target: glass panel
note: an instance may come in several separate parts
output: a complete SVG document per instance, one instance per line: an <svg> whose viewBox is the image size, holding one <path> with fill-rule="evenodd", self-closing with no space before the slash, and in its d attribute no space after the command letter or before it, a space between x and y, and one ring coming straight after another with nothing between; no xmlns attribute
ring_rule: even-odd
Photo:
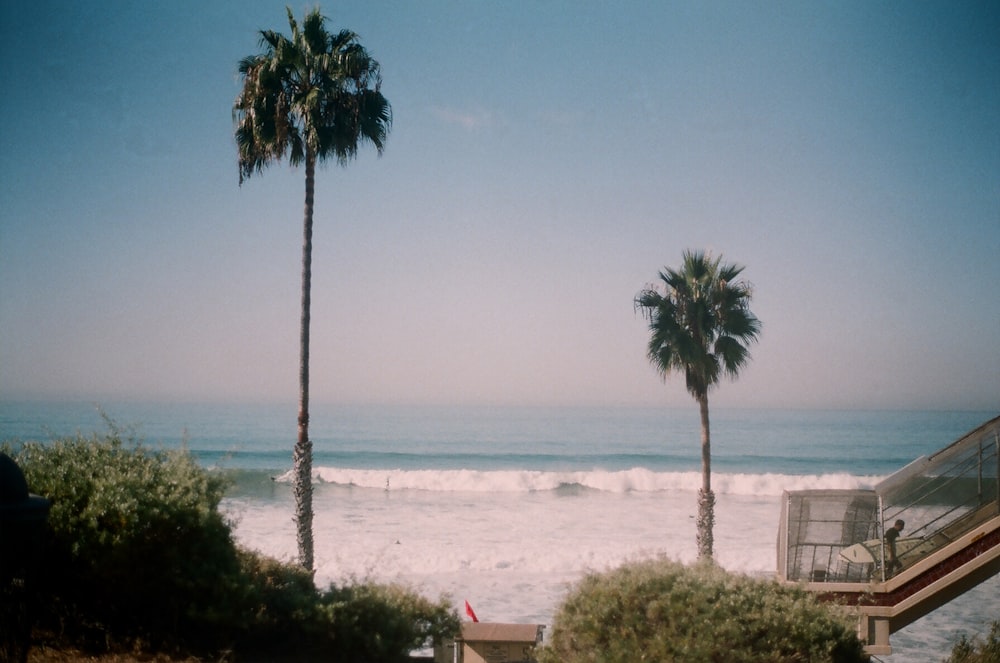
<svg viewBox="0 0 1000 663"><path fill-rule="evenodd" d="M787 546L785 577L789 580L802 580L814 582L865 582L872 562L863 555L844 558L842 551L872 538L877 529L877 497L874 491L798 491L787 495Z"/></svg>
<svg viewBox="0 0 1000 663"><path fill-rule="evenodd" d="M876 487L882 502L881 519L885 532L900 520L905 524L897 540L897 555L902 566L894 568L896 573L912 565L968 532L998 513L998 421L993 420L940 452L911 465L892 476Z"/></svg>

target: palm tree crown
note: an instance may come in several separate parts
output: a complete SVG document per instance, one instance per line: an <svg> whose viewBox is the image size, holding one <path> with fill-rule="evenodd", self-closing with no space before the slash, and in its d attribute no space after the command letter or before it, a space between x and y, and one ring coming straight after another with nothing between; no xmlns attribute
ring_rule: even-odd
<svg viewBox="0 0 1000 663"><path fill-rule="evenodd" d="M696 398L706 395L723 374L735 378L750 359L748 345L757 340L761 324L748 308L753 291L748 283L736 280L744 268L740 266L721 263L721 258L714 259L702 252L684 252L682 267L678 270L666 268L658 274L664 286L665 293L651 285L639 293L634 302L649 320L650 337L647 356L664 378L671 372L682 372L685 376L687 390Z"/></svg>
<svg viewBox="0 0 1000 663"><path fill-rule="evenodd" d="M269 30L260 31L262 53L245 57L238 65L244 83L234 105L235 135L239 152L240 182L286 155L293 166L308 162L310 155L322 160L333 158L343 165L357 154L359 142L370 142L381 154L392 122L391 107L381 92L380 66L357 41L358 36L347 29L335 34L328 32L318 8L307 14L300 29L289 8L287 9L291 37Z"/></svg>

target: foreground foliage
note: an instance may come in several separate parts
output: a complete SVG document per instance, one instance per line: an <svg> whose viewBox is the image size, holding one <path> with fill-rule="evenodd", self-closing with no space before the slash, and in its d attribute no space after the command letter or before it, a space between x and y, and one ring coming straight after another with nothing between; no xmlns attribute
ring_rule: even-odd
<svg viewBox="0 0 1000 663"><path fill-rule="evenodd" d="M1000 663L1000 621L992 621L990 631L985 640L977 638L970 639L964 633L954 645L950 656L944 663Z"/></svg>
<svg viewBox="0 0 1000 663"><path fill-rule="evenodd" d="M810 662L853 662L866 660L852 623L802 590L728 573L706 562L690 568L667 559L629 564L605 574L591 574L582 580L563 603L555 617L551 639L539 652L539 663L580 663L584 662L621 663L643 661Z"/></svg>
<svg viewBox="0 0 1000 663"><path fill-rule="evenodd" d="M109 435L65 439L46 444L30 443L4 449L20 466L32 491L52 501L47 527L35 557L35 624L66 643L93 651L139 649L216 655L224 651L238 659L258 659L270 652L284 656L319 656L344 661L398 661L429 639L451 636L458 628L458 616L443 597L433 602L406 588L363 583L317 590L309 572L235 546L230 526L218 509L228 483L222 476L203 470L187 452L150 450L113 427Z"/></svg>

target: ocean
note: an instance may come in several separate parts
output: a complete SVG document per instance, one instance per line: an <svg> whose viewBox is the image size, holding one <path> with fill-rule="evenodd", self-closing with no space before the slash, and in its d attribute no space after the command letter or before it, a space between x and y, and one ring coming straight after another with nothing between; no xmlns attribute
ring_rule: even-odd
<svg viewBox="0 0 1000 663"><path fill-rule="evenodd" d="M467 600L482 621L550 624L561 599L584 572L609 569L625 561L663 555L686 562L696 559L695 532L696 494L700 484L700 419L694 402L690 408L614 408L445 406L312 406L310 433L314 443L316 574L319 584L353 579L403 582L432 597L447 593L458 610ZM842 411L720 408L711 412L713 489L716 493L715 559L728 570L764 576L774 573L781 492L787 489L868 487L922 455L933 453L997 414L992 412ZM293 560L296 550L290 475L297 409L295 405L260 405L0 402L0 439L45 440L76 433L107 432L106 416L149 446L186 447L206 467L229 469L236 480L224 502L240 543L281 559ZM943 661L959 634L986 634L991 620L1000 619L1000 575L892 636L893 655L882 658L893 663Z"/></svg>

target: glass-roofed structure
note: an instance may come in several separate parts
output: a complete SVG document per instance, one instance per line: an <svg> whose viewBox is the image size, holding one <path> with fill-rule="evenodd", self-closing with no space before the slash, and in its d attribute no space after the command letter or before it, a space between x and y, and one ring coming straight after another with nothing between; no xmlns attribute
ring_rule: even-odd
<svg viewBox="0 0 1000 663"><path fill-rule="evenodd" d="M843 602L859 612L859 631L872 654L889 653L888 635L1000 571L1000 416L987 422L935 454L919 458L869 490L822 490L786 491L783 496L777 555L777 572L780 580L799 583L831 600ZM901 533L895 524L902 520Z"/></svg>

